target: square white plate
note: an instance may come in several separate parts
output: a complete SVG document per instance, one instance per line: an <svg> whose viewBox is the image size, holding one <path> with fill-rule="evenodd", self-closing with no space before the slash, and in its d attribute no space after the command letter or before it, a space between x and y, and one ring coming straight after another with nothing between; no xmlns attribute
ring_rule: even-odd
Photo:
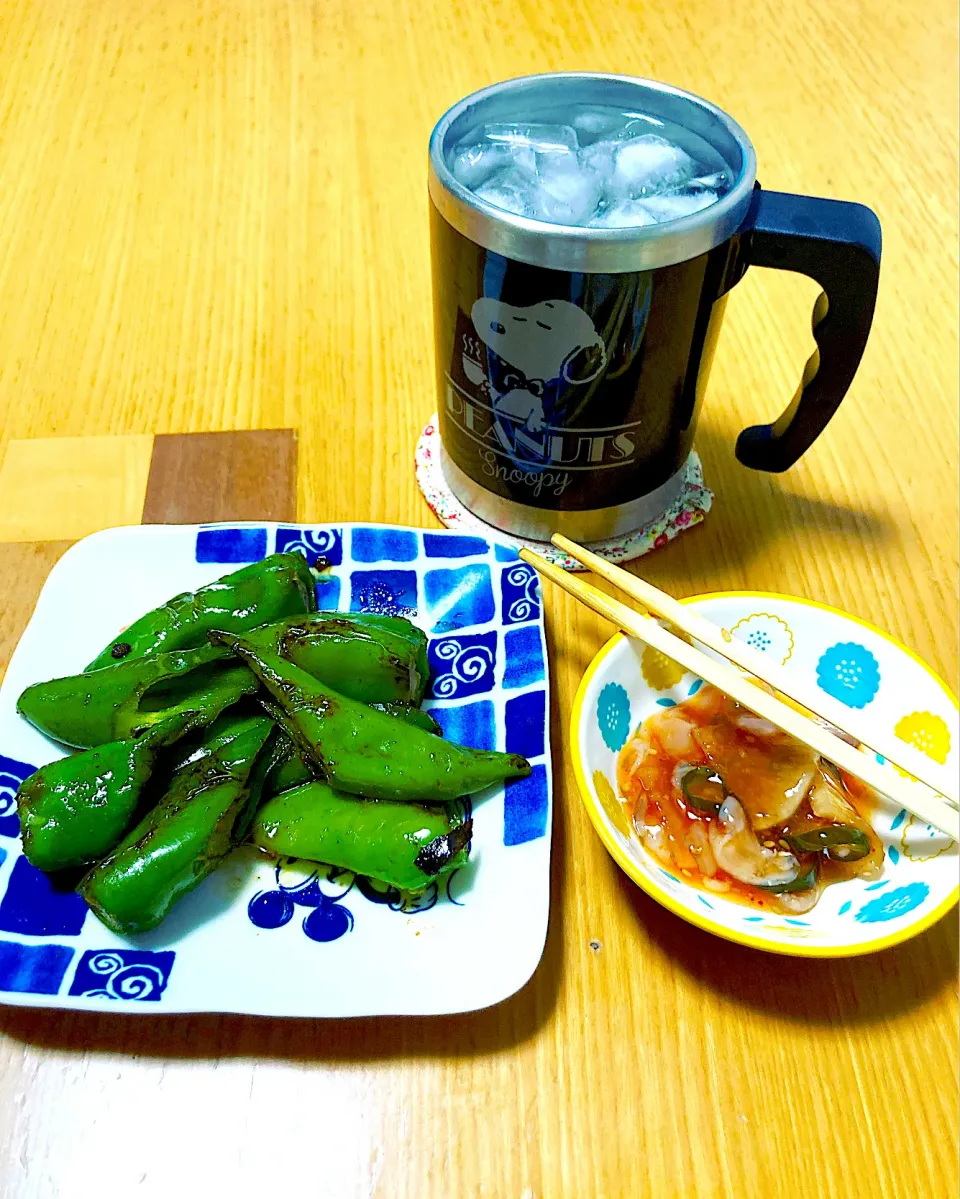
<svg viewBox="0 0 960 1199"><path fill-rule="evenodd" d="M52 570L0 688L0 1003L92 1010L154 1012L232 1012L271 1015L340 1017L381 1014L440 1014L480 1009L510 997L531 977L541 957L548 921L550 836L552 811L546 652L538 579L510 547L475 536L360 524L309 526L241 523L233 525L129 527L96 533L73 546ZM534 764L531 776L473 798L474 834L470 864L415 901L353 875L238 850L153 932L125 940L106 930L74 892L59 893L21 854L14 798L20 779L64 752L15 713L16 698L29 683L80 671L126 624L178 592L193 589L276 550L295 549L332 564L318 591L319 607L406 614L428 633L432 679L427 704L452 741L522 753Z"/></svg>

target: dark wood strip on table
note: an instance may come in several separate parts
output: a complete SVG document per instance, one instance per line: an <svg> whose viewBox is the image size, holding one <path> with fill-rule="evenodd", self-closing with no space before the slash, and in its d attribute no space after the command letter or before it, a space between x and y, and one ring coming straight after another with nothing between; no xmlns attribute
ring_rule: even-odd
<svg viewBox="0 0 960 1199"><path fill-rule="evenodd" d="M291 429L227 432L158 435L155 439L142 518L143 524L209 522L225 520L296 520L297 477L297 433Z"/></svg>

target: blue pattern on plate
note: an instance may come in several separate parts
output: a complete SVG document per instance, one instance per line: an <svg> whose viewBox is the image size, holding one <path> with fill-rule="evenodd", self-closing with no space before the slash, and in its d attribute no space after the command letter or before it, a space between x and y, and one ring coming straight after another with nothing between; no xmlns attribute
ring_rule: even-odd
<svg viewBox="0 0 960 1199"><path fill-rule="evenodd" d="M903 823L907 815L906 810L902 808L891 823L891 831L896 831Z"/></svg>
<svg viewBox="0 0 960 1199"><path fill-rule="evenodd" d="M896 888L867 902L855 915L854 919L861 923L885 922L903 916L918 907L928 896L930 889L927 883L916 881L902 887Z"/></svg>
<svg viewBox="0 0 960 1199"><path fill-rule="evenodd" d="M353 529L351 540L351 549L353 561L363 563L374 563L383 561L404 562L412 562L418 558L418 540L416 532L383 528L360 528Z"/></svg>
<svg viewBox="0 0 960 1199"><path fill-rule="evenodd" d="M339 609L341 588L340 579L334 575L326 574L316 580L315 591L318 610L323 611L330 611Z"/></svg>
<svg viewBox="0 0 960 1199"><path fill-rule="evenodd" d="M495 561L505 563L519 561L519 555L516 550L511 547L497 543L494 546Z"/></svg>
<svg viewBox="0 0 960 1199"><path fill-rule="evenodd" d="M497 633L492 631L484 633L431 639L428 645L428 657L431 679L431 696L443 699L462 698L491 691L495 683L495 665L497 657Z"/></svg>
<svg viewBox="0 0 960 1199"><path fill-rule="evenodd" d="M22 855L14 863L5 894L0 901L0 931L33 936L68 936L80 934L88 909L83 899L72 890L56 889L48 876L30 864Z"/></svg>
<svg viewBox="0 0 960 1199"><path fill-rule="evenodd" d="M267 555L267 530L262 527L257 528L218 528L200 529L197 534L195 555L197 563L246 564L258 561Z"/></svg>
<svg viewBox="0 0 960 1199"><path fill-rule="evenodd" d="M522 694L508 700L505 706L506 752L520 754L529 759L540 757L545 751L546 707L546 694L542 689Z"/></svg>
<svg viewBox="0 0 960 1199"><path fill-rule="evenodd" d="M505 653L504 688L510 690L516 689L540 682L544 679L544 663L539 624L534 624L507 631L504 636Z"/></svg>
<svg viewBox="0 0 960 1199"><path fill-rule="evenodd" d="M618 752L626 742L631 730L631 711L628 693L619 683L607 683L598 696L597 713L598 724L605 744L613 752Z"/></svg>
<svg viewBox="0 0 960 1199"><path fill-rule="evenodd" d="M176 954L173 950L157 951L114 949L85 951L79 963L68 993L76 996L133 1001L159 1001L167 985Z"/></svg>
<svg viewBox="0 0 960 1199"><path fill-rule="evenodd" d="M430 614L431 631L438 633L448 632L466 627L489 623L496 615L489 567L483 563L452 569L439 569L428 571L424 578L425 601Z"/></svg>
<svg viewBox="0 0 960 1199"><path fill-rule="evenodd" d="M261 929L270 930L284 926L291 920L297 906L309 909L301 925L303 931L311 940L327 942L337 939L353 929L354 919L350 910L339 905L354 887L355 877L351 872L330 866L314 866L306 878L298 878L291 884L284 882L282 878L287 859L281 859L275 868L276 889L258 892L249 901L247 911L250 922Z"/></svg>
<svg viewBox="0 0 960 1199"><path fill-rule="evenodd" d="M342 530L338 528L318 528L281 525L276 529L275 552L283 552L298 551L303 553L310 565L314 565L318 557L322 557L331 565L339 565L343 559L343 537Z"/></svg>
<svg viewBox="0 0 960 1199"><path fill-rule="evenodd" d="M519 845L539 838L545 835L548 810L547 770L543 764L535 765L527 778L512 780L506 783L504 791L504 844L508 846Z"/></svg>
<svg viewBox="0 0 960 1199"><path fill-rule="evenodd" d="M898 863L900 857L900 853L896 846L890 845L887 851L891 862L895 865Z"/></svg>
<svg viewBox="0 0 960 1199"><path fill-rule="evenodd" d="M0 940L0 992L13 992L52 995L57 994L74 953L73 949L67 946L54 944L28 945Z"/></svg>
<svg viewBox="0 0 960 1199"><path fill-rule="evenodd" d="M471 536L463 536L423 533L424 555L429 558L459 558L484 555L488 552L488 544L483 538Z"/></svg>
<svg viewBox="0 0 960 1199"><path fill-rule="evenodd" d="M852 901L848 900L842 904L838 910L838 915L843 915L847 913L850 909L852 905Z"/></svg>
<svg viewBox="0 0 960 1199"><path fill-rule="evenodd" d="M33 774L37 768L31 765L0 755L0 837L19 837L19 823L16 808L15 797L20 784Z"/></svg>
<svg viewBox="0 0 960 1199"><path fill-rule="evenodd" d="M505 625L520 623L538 619L541 611L539 581L536 572L524 562L504 568L501 573L502 621Z"/></svg>
<svg viewBox="0 0 960 1199"><path fill-rule="evenodd" d="M376 571L352 571L350 610L388 615L414 616L418 607L418 577L416 572L411 570L380 570Z"/></svg>
<svg viewBox="0 0 960 1199"><path fill-rule="evenodd" d="M817 682L825 692L849 706L858 709L863 708L873 700L879 690L880 682L879 666L875 657L865 646L854 642L840 642L827 649L817 663Z"/></svg>
<svg viewBox="0 0 960 1199"><path fill-rule="evenodd" d="M448 706L444 705L432 708L430 713L440 724L444 737L457 744L476 749L489 750L496 749L496 726L494 704L489 700L481 700L476 702L458 706Z"/></svg>

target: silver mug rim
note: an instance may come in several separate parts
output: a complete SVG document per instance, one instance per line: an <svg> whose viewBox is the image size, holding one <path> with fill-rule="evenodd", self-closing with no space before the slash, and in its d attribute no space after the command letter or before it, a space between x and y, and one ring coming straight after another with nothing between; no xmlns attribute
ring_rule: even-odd
<svg viewBox="0 0 960 1199"><path fill-rule="evenodd" d="M469 94L445 112L434 127L429 144L429 196L442 218L470 241L513 260L549 269L590 273L623 273L651 270L689 260L715 248L736 233L747 215L756 179L756 152L745 130L722 109L695 94L667 84L639 77L597 72L557 72L524 76L506 80ZM734 184L726 195L706 209L676 221L629 229L576 229L515 215L482 200L457 181L445 161L446 139L453 125L496 97L512 92L532 94L561 80L612 89L637 89L653 95L661 108L688 106L696 110L698 121L714 125L718 135L730 138L740 152L741 162Z"/></svg>

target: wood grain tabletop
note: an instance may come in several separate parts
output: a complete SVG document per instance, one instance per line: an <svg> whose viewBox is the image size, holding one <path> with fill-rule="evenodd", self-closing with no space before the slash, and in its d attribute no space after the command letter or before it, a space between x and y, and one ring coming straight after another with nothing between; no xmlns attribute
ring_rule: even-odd
<svg viewBox="0 0 960 1199"><path fill-rule="evenodd" d="M753 269L731 297L697 441L716 504L703 524L642 561L646 578L678 595L734 588L786 591L845 608L899 636L954 685L957 669L957 30L954 4L845 0L607 0L602 4L493 0L474 6L437 0L164 0L5 0L0 9L0 665L7 662L49 568L72 541L97 527L190 512L191 490L226 442L181 444L176 435L292 429L214 487L201 517L292 514L303 520L369 520L435 526L413 478L414 442L434 408L425 144L435 118L466 92L530 70L595 69L656 77L705 95L736 117L753 137L765 186L869 203L883 223L884 255L875 328L853 388L830 427L796 468L779 477L748 472L733 457L736 432L785 406L811 349L812 282ZM722 942L666 913L622 876L593 833L575 790L564 732L577 681L610 629L553 588L546 595L552 677L556 796L550 930L540 970L514 999L463 1017L342 1021L95 1015L0 1007L0 1196L6 1199L277 1195L540 1199L630 1196L762 1199L803 1194L944 1199L957 1191L957 913L909 944L864 959L784 960Z"/></svg>

